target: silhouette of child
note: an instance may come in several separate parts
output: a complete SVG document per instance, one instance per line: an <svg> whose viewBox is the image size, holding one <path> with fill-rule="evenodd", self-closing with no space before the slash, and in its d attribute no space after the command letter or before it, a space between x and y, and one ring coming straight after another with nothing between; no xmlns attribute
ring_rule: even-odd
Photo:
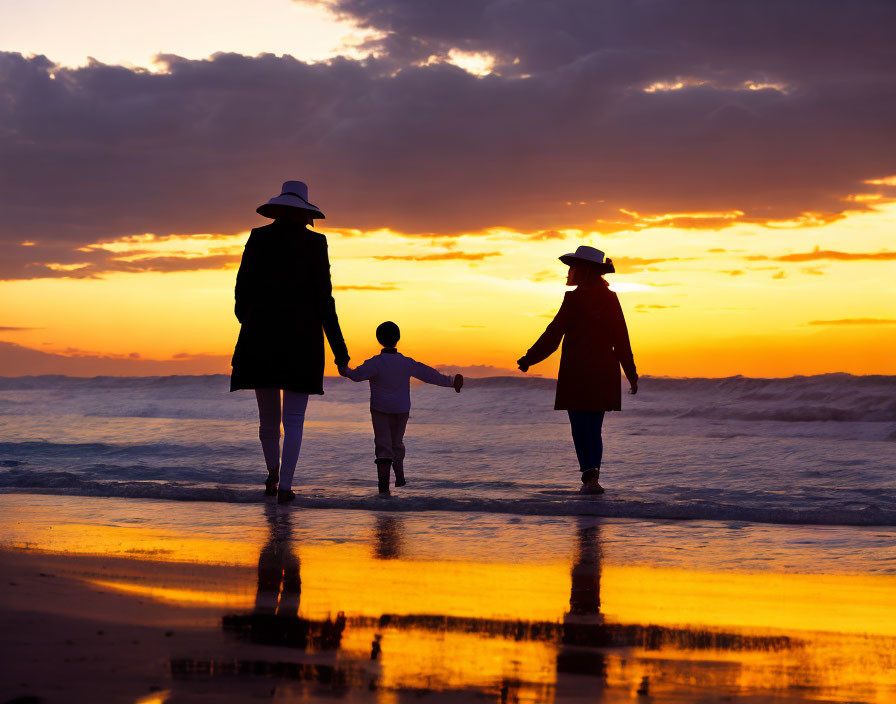
<svg viewBox="0 0 896 704"><path fill-rule="evenodd" d="M410 378L413 377L430 384L446 387L453 387L459 394L463 384L463 377L459 374L452 376L444 375L432 368L398 352L396 346L400 338L400 328L393 322L387 320L376 328L376 338L383 347L381 353L367 360L354 370L346 366L338 367L339 374L356 382L370 380L370 407L375 440L375 451L379 493L389 494L390 469L394 468L396 488L406 484L403 468L405 449L403 439L410 411Z"/></svg>

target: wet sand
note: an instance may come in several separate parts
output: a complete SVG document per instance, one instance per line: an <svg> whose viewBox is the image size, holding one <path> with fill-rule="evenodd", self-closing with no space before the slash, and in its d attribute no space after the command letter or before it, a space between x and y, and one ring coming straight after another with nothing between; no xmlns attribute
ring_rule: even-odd
<svg viewBox="0 0 896 704"><path fill-rule="evenodd" d="M0 494L0 703L28 695L47 702L325 701L335 696L348 701L637 701L852 701L896 701L896 594L893 529L820 529L811 527L423 513L414 515L246 506Z"/></svg>

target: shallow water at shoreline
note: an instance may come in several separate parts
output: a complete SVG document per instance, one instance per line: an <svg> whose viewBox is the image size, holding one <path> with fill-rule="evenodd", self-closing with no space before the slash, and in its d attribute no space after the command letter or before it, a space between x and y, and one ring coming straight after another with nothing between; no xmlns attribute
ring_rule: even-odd
<svg viewBox="0 0 896 704"><path fill-rule="evenodd" d="M802 524L896 526L896 408L891 389L896 389L896 377L825 376L784 379L645 379L641 394L625 397L623 413L610 413L605 422L605 459L601 478L611 491L596 501L575 495L578 473L565 414L553 411L552 382L542 379L474 379L462 394L423 385L411 390L414 405L406 441L408 486L396 494L388 510L516 513L547 516L598 515L613 517L700 519ZM228 502L260 502L264 470L257 438L255 403L251 393L228 394L226 376L82 379L65 377L0 378L0 491ZM295 486L304 507L382 509L376 494L366 385L327 378L325 396L311 399Z"/></svg>
<svg viewBox="0 0 896 704"><path fill-rule="evenodd" d="M48 618L86 618L101 630L105 619L142 628L189 630L197 640L157 637L164 656L154 674L173 701L238 700L264 685L277 702L299 698L394 702L429 697L433 701L643 701L647 695L654 701L890 701L896 694L896 590L894 532L890 529L782 526L748 524L431 513L401 514L297 509L293 507L0 495L0 562L11 563L26 591L4 586L4 605L45 612ZM55 590L56 599L35 604L44 585ZM5 653L17 642L7 631ZM70 588L79 598L58 598Z"/></svg>

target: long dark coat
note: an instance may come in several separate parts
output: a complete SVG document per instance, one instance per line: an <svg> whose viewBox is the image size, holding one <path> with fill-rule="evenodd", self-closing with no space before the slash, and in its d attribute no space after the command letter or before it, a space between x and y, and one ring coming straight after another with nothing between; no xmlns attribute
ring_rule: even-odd
<svg viewBox="0 0 896 704"><path fill-rule="evenodd" d="M616 295L602 283L589 287L582 286L565 294L560 310L541 336L523 358L531 365L546 359L562 344L555 403L556 410L606 411L621 410L621 386L620 363L630 381L638 379L623 312Z"/></svg>
<svg viewBox="0 0 896 704"><path fill-rule="evenodd" d="M231 390L262 388L276 388L311 394L323 394L324 352L324 331L338 365L347 364L349 358L336 313L332 290L326 237L299 225L276 219L272 224L252 230L244 250L235 286L235 315L242 325L232 360Z"/></svg>

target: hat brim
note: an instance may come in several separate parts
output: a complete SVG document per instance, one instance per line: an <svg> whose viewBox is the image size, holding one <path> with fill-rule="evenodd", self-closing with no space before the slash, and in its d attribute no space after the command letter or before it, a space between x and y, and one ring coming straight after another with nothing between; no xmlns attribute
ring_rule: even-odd
<svg viewBox="0 0 896 704"><path fill-rule="evenodd" d="M261 215L268 218L275 219L301 210L313 219L325 219L325 215L320 210L290 205L274 203L265 203L257 208L256 212Z"/></svg>
<svg viewBox="0 0 896 704"><path fill-rule="evenodd" d="M591 260L576 256L572 254L569 254L559 257L559 260L568 266L572 266L574 264L585 264L593 268L602 274L607 273L615 273L615 268L611 259L608 259L602 263L595 262Z"/></svg>

